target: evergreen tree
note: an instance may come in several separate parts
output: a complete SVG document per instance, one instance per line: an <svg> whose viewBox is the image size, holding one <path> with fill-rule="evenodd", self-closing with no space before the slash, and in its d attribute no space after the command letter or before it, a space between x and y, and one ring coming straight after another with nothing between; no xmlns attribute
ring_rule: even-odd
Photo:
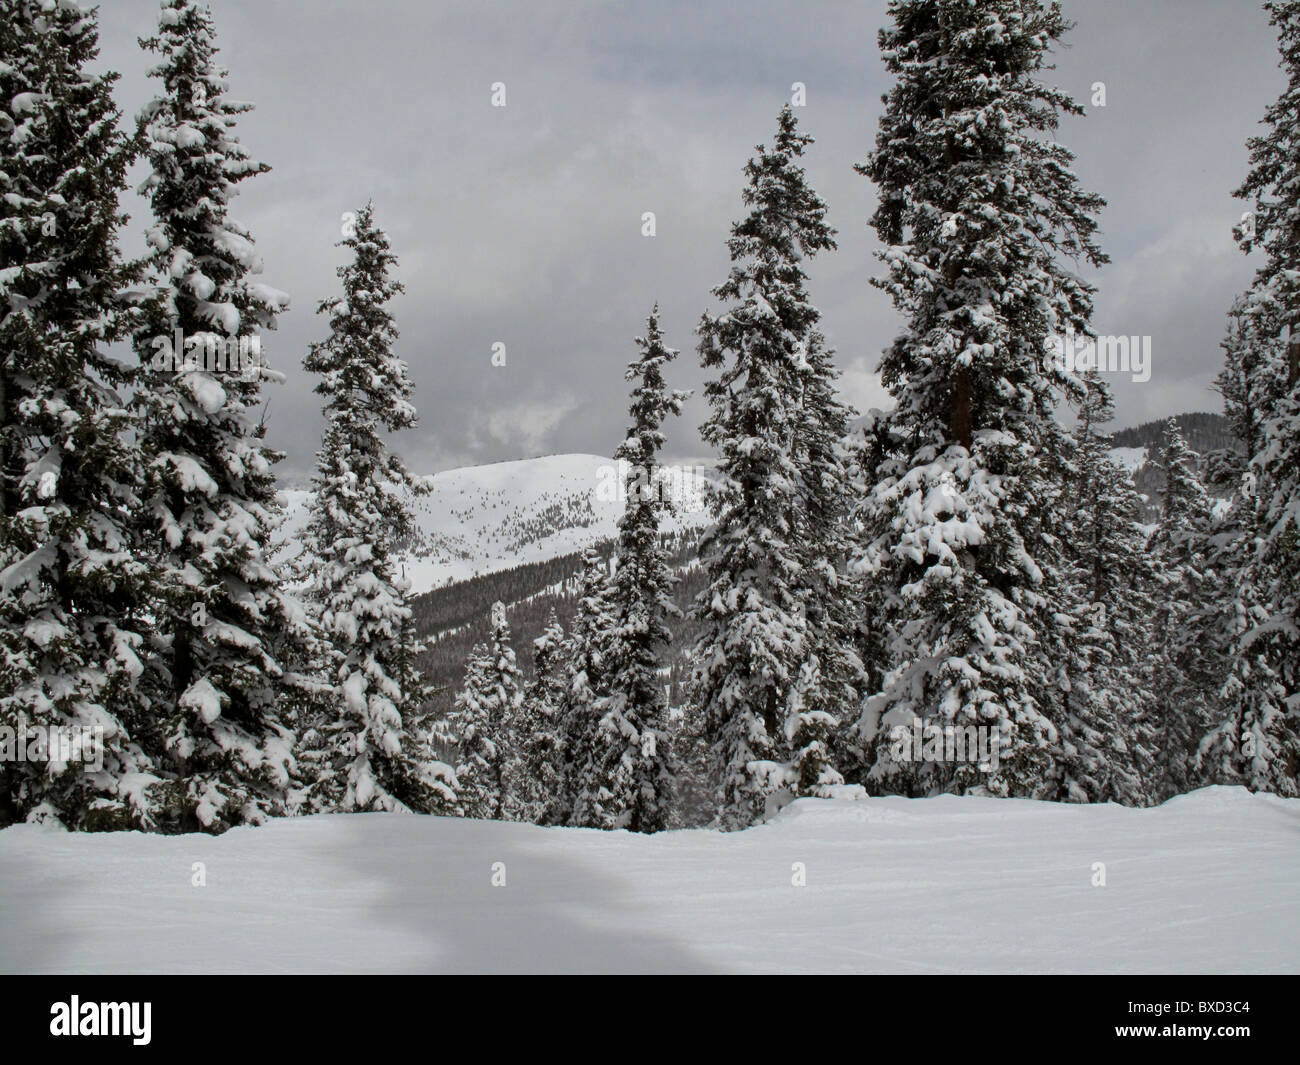
<svg viewBox="0 0 1300 1065"><path fill-rule="evenodd" d="M863 664L855 651L863 601L857 580L847 567L852 550L849 515L852 493L853 444L847 439L851 409L839 400L835 383L839 374L817 328L811 328L801 363L801 392L794 461L800 475L796 518L797 541L803 557L796 583L806 625L810 656L801 665L798 712L787 721L786 731L790 747L787 780L795 795L827 796L829 788L844 782L838 767L854 762L852 728L865 680Z"/></svg>
<svg viewBox="0 0 1300 1065"><path fill-rule="evenodd" d="M1247 649L1244 641L1266 616L1261 604L1254 562L1259 543L1255 477L1249 464L1263 441L1265 407L1274 390L1265 386L1264 369L1272 364L1267 349L1282 343L1275 328L1261 328L1260 307L1248 294L1234 300L1223 345L1226 362L1215 383L1224 400L1224 410L1237 446L1221 448L1206 457L1206 484L1219 494L1228 496L1229 504L1212 523L1209 564L1216 576L1207 589L1207 601L1202 629L1223 664L1223 687L1213 695L1209 730L1198 746L1194 770L1196 781L1243 784L1239 747L1255 748L1259 697L1276 693L1276 682L1266 661ZM1247 719L1244 729L1239 712Z"/></svg>
<svg viewBox="0 0 1300 1065"><path fill-rule="evenodd" d="M1197 743L1206 730L1215 696L1223 682L1220 664L1202 627L1211 595L1210 542L1211 503L1197 473L1197 456L1188 448L1176 420L1170 418L1163 438L1161 460L1165 482L1160 522L1148 542L1148 551L1156 564L1160 589L1160 604L1155 615L1154 637L1156 650L1153 689L1156 700L1156 760L1149 786L1156 802L1197 787L1194 765Z"/></svg>
<svg viewBox="0 0 1300 1065"><path fill-rule="evenodd" d="M474 647L467 664L465 680L447 720L447 730L456 742L456 782L457 810L464 817L482 819L498 818L501 804L500 749L496 724L492 714L493 689L490 676L493 667L486 646L479 644Z"/></svg>
<svg viewBox="0 0 1300 1065"><path fill-rule="evenodd" d="M723 482L711 499L716 522L700 543L700 558L709 580L692 609L701 629L695 651L694 698L712 747L721 828L736 829L756 822L767 812L771 795L840 782L826 758L825 735L838 724L813 693L832 690L837 677L821 673L817 642L806 613L810 600L822 604L823 569L809 586L808 549L799 540L810 524L799 517L802 495L816 480L838 416L823 388L830 382L815 327L819 315L806 295L802 259L835 246L824 203L807 184L798 162L811 138L798 132L791 109L782 109L772 150L760 146L744 170L749 181L742 195L750 214L732 227L728 245L733 265L726 281L712 293L730 307L723 315L704 314L698 329L702 365L719 373L705 385L712 414L700 429L704 440L718 449ZM824 637L834 632L831 616L814 612ZM805 382L810 382L810 425L802 423Z"/></svg>
<svg viewBox="0 0 1300 1065"><path fill-rule="evenodd" d="M887 591L873 582L859 579L864 571L862 545L869 544L888 529L879 523L889 516L871 505L877 470L885 459L890 445L890 415L873 407L862 417L860 429L846 438L847 466L851 510L850 517L851 542L849 572L858 579L858 621L853 636L852 647L861 666L861 690L864 704L871 694L882 691L891 666L889 649L893 642L888 616L882 607ZM875 735L864 729L860 715L852 715L841 723L839 745L847 757L852 779L861 784L869 785L875 757Z"/></svg>
<svg viewBox="0 0 1300 1065"><path fill-rule="evenodd" d="M287 595L268 560L272 532L280 517L272 465L282 457L264 443L265 424L254 419L264 376L258 329L271 329L289 297L255 279L263 267L247 231L230 217L229 207L238 183L269 168L250 159L233 132L236 118L252 106L227 99L227 75L217 64L211 15L192 0L168 0L161 10L158 35L140 43L162 59L150 72L164 90L140 112L150 173L141 187L156 220L147 233L150 278L160 296L135 335L143 366L135 399L145 471L137 534L148 544L161 591L152 604L157 640L156 740L174 777L160 795L168 810L168 828L216 830L283 812L293 771L294 717L309 628L300 604Z"/></svg>
<svg viewBox="0 0 1300 1065"><path fill-rule="evenodd" d="M786 730L790 746L787 779L794 794L826 796L829 788L844 782L838 767L857 761L852 728L865 682L863 663L855 652L863 605L860 586L847 566L852 552L850 513L853 493L852 475L856 442L849 439L849 422L855 412L840 400L836 383L840 374L819 330L812 324L797 358L800 395L793 461L800 474L795 518L797 538L803 557L796 584L807 631L809 655L801 667L800 710L787 721ZM810 306L813 324L821 315Z"/></svg>
<svg viewBox="0 0 1300 1065"><path fill-rule="evenodd" d="M1269 608L1275 575L1262 530L1266 528L1270 477L1255 460L1264 451L1270 426L1268 413L1285 393L1286 343L1269 302L1255 299L1253 292L1235 301L1225 344L1226 362L1217 384L1225 400L1225 411L1245 456L1229 448L1212 456L1211 471L1216 487L1231 489L1230 505L1214 526L1212 564L1216 576L1209 593L1203 636L1223 660L1224 683L1214 703L1208 729L1199 743L1195 766L1198 781L1237 785L1288 795L1295 793L1300 750L1294 723L1287 714L1286 666L1278 658L1286 639L1275 631L1276 617Z"/></svg>
<svg viewBox="0 0 1300 1065"><path fill-rule="evenodd" d="M450 769L435 758L422 707L431 695L415 664L422 647L412 629L408 582L396 571L398 546L414 532L414 522L403 489L419 494L430 490L430 479L411 476L399 456L389 451L384 435L417 425L407 365L391 351L398 335L388 303L404 289L389 275L398 263L369 203L357 213L354 230L339 243L352 253L352 261L338 269L344 295L322 302L318 313L329 314L330 338L312 346L303 366L322 377L315 391L324 396L327 423L301 555L310 578L307 599L328 641L327 674L338 695L325 713L321 731L347 747L338 781L325 789L342 811L406 809L436 813L454 804Z"/></svg>
<svg viewBox="0 0 1300 1065"><path fill-rule="evenodd" d="M534 821L535 813L530 802L532 787L525 781L526 765L522 754L525 737L522 678L516 662L505 605L499 601L492 607L492 632L486 667L487 695L486 706L497 746L496 781L499 797L499 815L503 820L520 821Z"/></svg>
<svg viewBox="0 0 1300 1065"><path fill-rule="evenodd" d="M669 823L670 829L706 827L716 816L715 794L710 769L711 753L707 738L703 734L701 716L689 712L689 707L670 707L668 718L668 731L671 761L674 771L674 786Z"/></svg>
<svg viewBox="0 0 1300 1065"><path fill-rule="evenodd" d="M533 679L525 691L520 719L519 736L522 769L520 794L526 797L529 815L526 819L538 823L547 823L548 807L563 788L563 751L560 714L565 687L564 666L565 633L552 607L542 634L533 641Z"/></svg>
<svg viewBox="0 0 1300 1065"><path fill-rule="evenodd" d="M1248 471L1241 499L1249 502L1251 514L1242 514L1238 563L1227 576L1238 592L1234 601L1232 661L1223 710L1202 743L1199 762L1217 779L1293 797L1300 791L1300 209L1300 0L1272 0L1264 5L1279 36L1280 64L1288 84L1280 97L1265 113L1266 133L1249 139L1250 171L1235 195L1252 203L1249 221L1236 232L1246 253L1260 247L1264 255L1247 298L1234 309L1244 325L1236 351L1229 348L1226 372L1239 386L1236 398L1225 392L1240 432L1258 417L1258 431L1248 433Z"/></svg>
<svg viewBox="0 0 1300 1065"><path fill-rule="evenodd" d="M1225 679L1208 725L1196 751L1193 776L1197 783L1243 785L1255 791L1269 791L1292 798L1297 794L1294 767L1300 763L1300 748L1295 739L1295 726L1286 714L1286 688L1271 659L1269 641L1260 639L1270 619L1266 590L1255 583L1260 573L1256 554L1260 540L1255 524L1231 530L1235 534L1215 559L1222 568L1220 600L1213 605L1220 611L1228 650ZM1254 517L1255 498L1247 494L1243 499L1248 517Z"/></svg>
<svg viewBox="0 0 1300 1065"><path fill-rule="evenodd" d="M609 598L615 629L608 636L610 647L607 664L608 686L594 709L600 715L586 774L574 782L581 825L652 833L666 828L672 780L666 714L666 696L659 672L672 635L667 620L681 615L671 599L674 580L658 535L662 517L674 507L657 462L665 440L662 427L667 416L679 414L690 393L668 390L662 370L678 353L664 345L656 307L648 319L646 336L636 340L641 356L629 365L625 377L634 383L630 413L633 422L613 458L627 464L626 507L620 519Z"/></svg>
<svg viewBox="0 0 1300 1065"><path fill-rule="evenodd" d="M1080 401L1083 389L1054 349L1054 339L1087 335L1093 290L1061 260L1107 261L1092 239L1102 199L1079 189L1069 150L1054 139L1060 115L1083 112L1067 94L1039 82L1051 48L1068 30L1058 3L1041 0L892 0L880 42L885 66L898 79L887 95L874 151L860 171L880 186L880 205L873 219L888 276L873 279L906 318L906 329L885 352L880 370L896 405L875 433L882 450L858 518L865 535L854 567L874 588L865 614L888 655L883 687L867 701L860 728L878 749L870 780L875 789L916 794L981 789L995 794L1035 796L1051 792L1064 709L1054 651L1067 636L1062 620L1072 604L1062 556L1061 498L1071 471L1068 437L1054 415L1060 400ZM985 775L974 763L896 763L883 750L893 726L912 727L914 717L937 727L993 726L1000 738L999 769Z"/></svg>
<svg viewBox="0 0 1300 1065"><path fill-rule="evenodd" d="M589 822L581 789L582 782L594 778L597 757L596 736L600 721L600 702L606 688L611 636L615 627L615 618L610 602L610 577L598 551L593 546L584 552L577 606L570 628L565 654L565 682L559 715L563 752L563 785L544 817L548 824L581 825Z"/></svg>
<svg viewBox="0 0 1300 1065"><path fill-rule="evenodd" d="M1151 675L1146 661L1150 643L1149 620L1157 610L1153 598L1155 576L1146 547L1146 536L1139 522L1140 501L1129 474L1110 457L1111 439L1104 427L1113 417L1113 402L1106 383L1094 372L1086 376L1087 393L1074 436L1076 479L1067 498L1070 514L1067 543L1072 591L1071 629L1063 649L1066 716L1061 731L1058 797L1067 801L1142 804L1147 800L1142 773L1156 738L1143 730L1151 715Z"/></svg>
<svg viewBox="0 0 1300 1065"><path fill-rule="evenodd" d="M1259 313L1262 308L1252 300L1249 293L1236 298L1229 313L1229 325L1222 347L1225 353L1225 364L1217 377L1215 386L1223 398L1225 415L1237 446L1223 449L1207 456L1207 482L1229 495L1241 489L1241 479L1247 472L1251 458L1260 452L1264 432L1263 420L1271 399L1276 395L1279 382L1265 379L1266 372L1280 364L1275 350L1283 344Z"/></svg>
<svg viewBox="0 0 1300 1065"><path fill-rule="evenodd" d="M9 730L0 758L0 826L15 820L53 818L72 828L151 827L155 812L147 787L157 779L146 742L149 709L141 691L151 567L132 542L127 515L139 508L139 467L128 439L134 424L122 395L132 373L106 350L129 325L129 304L123 289L141 276L138 266L122 261L116 233L126 219L118 207L127 169L137 154L137 143L119 131L111 92L118 75L88 72L98 53L98 17L72 3L45 5L5 0L0 7L0 459L0 730ZM29 745L40 729L102 730L103 765L97 765L94 731L74 733L91 739L91 747L65 752L65 743ZM15 760L14 743L38 758Z"/></svg>

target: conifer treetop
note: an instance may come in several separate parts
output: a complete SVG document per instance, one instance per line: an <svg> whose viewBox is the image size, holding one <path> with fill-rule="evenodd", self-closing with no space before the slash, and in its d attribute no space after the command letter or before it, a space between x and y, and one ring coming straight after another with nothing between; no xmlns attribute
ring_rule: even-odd
<svg viewBox="0 0 1300 1065"><path fill-rule="evenodd" d="M248 230L229 216L229 206L239 183L271 168L251 157L234 132L237 117L253 109L251 103L229 99L228 72L217 63L214 24L209 8L192 0L167 0L160 13L158 33L138 43L162 58L148 73L162 82L163 91L142 108L138 118L152 170L138 191L151 202L156 222L145 234L159 274L175 283L166 290L171 319L188 335L210 330L230 336L249 335L257 329L275 330L277 315L289 308L289 296L248 276L262 273L263 264Z"/></svg>

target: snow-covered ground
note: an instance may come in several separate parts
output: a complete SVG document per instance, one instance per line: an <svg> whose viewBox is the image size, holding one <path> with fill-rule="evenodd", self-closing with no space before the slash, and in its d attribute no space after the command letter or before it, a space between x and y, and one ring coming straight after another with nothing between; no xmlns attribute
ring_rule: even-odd
<svg viewBox="0 0 1300 1065"><path fill-rule="evenodd" d="M1148 810L970 798L801 800L769 824L731 835L685 830L653 836L397 815L322 816L233 831L223 836L75 835L27 824L0 831L0 971L21 973L485 971L1006 972L1300 972L1300 802L1212 787ZM194 863L204 863L207 886L192 886ZM1105 886L1094 886L1095 863L1105 863ZM793 886L801 862L807 886Z"/></svg>
<svg viewBox="0 0 1300 1065"><path fill-rule="evenodd" d="M568 454L449 470L435 475L433 492L408 500L419 531L418 543L400 558L415 593L517 565L557 557L614 538L624 506L618 493L620 475L612 459L587 454ZM708 522L701 489L710 475L702 466L668 466L668 489L678 506L678 513L664 520L663 532L702 527ZM311 494L300 489L280 492L288 515L277 536L281 558L295 553Z"/></svg>

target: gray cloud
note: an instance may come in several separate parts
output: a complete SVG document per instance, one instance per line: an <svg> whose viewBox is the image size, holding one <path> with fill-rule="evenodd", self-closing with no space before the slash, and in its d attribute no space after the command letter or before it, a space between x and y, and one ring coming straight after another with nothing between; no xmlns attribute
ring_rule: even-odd
<svg viewBox="0 0 1300 1065"><path fill-rule="evenodd" d="M239 126L244 144L274 170L244 184L234 214L251 228L266 263L265 281L291 293L294 307L264 347L288 383L271 387L270 436L289 456L281 471L291 481L309 473L321 428L319 405L300 358L325 327L314 306L336 292L340 216L371 197L400 258L399 353L410 363L422 422L395 444L418 471L560 451L612 452L626 425L623 371L652 304L658 299L669 344L682 349L673 384L699 389L693 327L727 269L726 228L740 212L741 169L757 143L767 140L793 80L809 86L800 124L817 138L806 165L840 232L840 250L814 263L812 291L845 372L845 393L860 408L885 401L873 368L899 323L886 297L871 287L875 190L851 169L868 152L887 82L875 49L884 3L754 1L401 3L396 0L217 0L212 4L233 95L258 104ZM1053 79L1085 103L1095 80L1107 83L1107 105L1065 125L1060 137L1078 153L1080 177L1110 202L1100 221L1112 264L1097 273L1097 331L1153 337L1154 375L1144 386L1115 380L1121 424L1219 404L1211 391L1226 308L1253 268L1231 243L1229 230L1243 207L1228 194L1245 173L1245 140L1282 84L1264 12L1238 0L1076 0L1065 7L1077 24ZM154 0L116 0L102 8L103 63L123 73L118 100L133 115L155 89L134 38L153 32ZM698 394L670 438L677 454L700 454ZM147 206L133 197L128 247L138 250ZM507 86L507 108L490 107L490 85ZM644 211L656 212L657 236L640 236ZM491 366L492 343L506 344L507 366Z"/></svg>

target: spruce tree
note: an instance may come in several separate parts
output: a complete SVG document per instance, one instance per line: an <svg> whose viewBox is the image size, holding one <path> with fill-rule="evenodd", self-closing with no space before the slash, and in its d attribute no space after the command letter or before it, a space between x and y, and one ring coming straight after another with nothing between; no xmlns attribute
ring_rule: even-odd
<svg viewBox="0 0 1300 1065"><path fill-rule="evenodd" d="M1156 761L1149 780L1154 801L1161 801L1196 787L1195 761L1197 745L1210 720L1214 699L1224 680L1212 641L1205 638L1204 621L1213 586L1210 537L1211 503L1197 472L1197 455L1188 447L1175 418L1167 421L1159 461L1165 480L1160 520L1146 547L1157 569L1161 600L1154 617L1155 664L1152 690L1158 704L1155 711Z"/></svg>
<svg viewBox="0 0 1300 1065"><path fill-rule="evenodd" d="M152 828L156 811L147 787L157 780L147 743L149 708L142 691L152 567L132 539L128 516L139 507L139 465L129 440L134 424L124 397L132 371L107 351L130 325L130 303L124 289L140 277L140 268L122 260L116 234L126 219L118 204L138 144L120 131L111 92L118 75L88 72L98 53L98 15L67 2L55 6L7 0L0 4L0 672L0 729L9 730L0 762L0 826L21 819L54 819L71 828ZM64 743L29 746L40 729L77 730L91 745L65 753ZM14 743L37 757L15 761ZM102 766L96 754L96 729L102 729Z"/></svg>
<svg viewBox="0 0 1300 1065"><path fill-rule="evenodd" d="M465 818L494 819L498 817L501 804L500 750L497 727L492 715L493 688L490 679L492 660L484 644L476 644L466 665L465 680L446 721L447 730L455 742L456 811Z"/></svg>
<svg viewBox="0 0 1300 1065"><path fill-rule="evenodd" d="M1216 378L1215 387L1223 398L1224 414L1237 445L1206 457L1212 484L1228 496L1241 489L1241 478L1247 474L1251 459L1260 452L1264 437L1264 418L1281 382L1268 376L1282 364L1280 357L1286 341L1276 335L1276 326L1260 313L1265 309L1247 293L1234 299L1229 315L1228 329L1221 346L1225 354L1224 366Z"/></svg>
<svg viewBox="0 0 1300 1065"><path fill-rule="evenodd" d="M1074 435L1076 475L1066 499L1069 512L1066 545L1073 601L1064 654L1065 717L1061 729L1058 798L1068 801L1144 804L1147 797L1142 773L1155 739L1143 729L1151 714L1151 678L1148 662L1150 619L1155 612L1155 573L1146 549L1146 535L1139 522L1140 500L1129 474L1110 457L1111 439L1104 426L1113 418L1113 400L1105 383L1096 372L1086 375L1087 392Z"/></svg>
<svg viewBox="0 0 1300 1065"><path fill-rule="evenodd" d="M701 437L718 450L722 483L711 496L715 523L699 545L707 581L692 610L701 630L695 649L694 701L712 748L720 828L739 829L762 819L774 794L839 782L825 758L825 734L838 724L814 694L823 684L815 642L806 611L824 575L810 587L801 494L814 480L822 450L830 445L836 414L814 383L813 425L804 425L801 407L806 381L827 382L816 332L818 313L807 298L802 260L835 246L824 203L808 185L799 160L811 138L798 132L790 107L782 110L771 150L760 146L745 168L747 217L732 226L728 245L733 265L726 281L712 291L729 308L720 315L705 312L698 329L702 366L718 373L705 387L712 414L701 428ZM827 635L833 631L830 615L814 617Z"/></svg>
<svg viewBox="0 0 1300 1065"><path fill-rule="evenodd" d="M527 804L529 822L548 823L548 809L554 798L563 788L563 750L560 715L565 685L564 672L564 652L566 641L564 630L553 607L542 634L533 641L533 679L525 691L520 718L518 741L520 745L523 786L519 789Z"/></svg>
<svg viewBox="0 0 1300 1065"><path fill-rule="evenodd" d="M269 168L249 157L234 133L235 120L252 106L229 99L227 73L218 66L211 14L192 0L167 0L160 13L158 34L139 43L161 59L151 72L163 89L140 113L150 171L140 190L151 205L155 223L147 231L149 278L161 297L134 335L143 364L135 399L145 471L137 528L161 587L152 604L157 635L156 737L173 778L159 797L168 809L167 827L215 831L284 811L293 767L294 707L309 627L299 604L286 594L268 560L271 534L282 513L275 495L273 466L282 456L264 443L261 380L272 375L263 365L259 330L273 328L289 297L256 279L263 266L249 234L229 213L239 183Z"/></svg>
<svg viewBox="0 0 1300 1065"><path fill-rule="evenodd" d="M852 551L851 527L853 443L847 439L852 410L839 399L836 384L839 373L818 329L808 329L806 347L799 362L801 390L794 459L799 475L796 515L797 542L804 557L795 583L807 630L808 656L801 666L797 711L786 724L789 747L788 787L797 795L826 796L831 788L844 782L840 769L856 761L853 728L866 676L855 646L863 605L859 583L847 567Z"/></svg>
<svg viewBox="0 0 1300 1065"><path fill-rule="evenodd" d="M1202 635L1223 661L1223 685L1213 703L1208 728L1198 745L1195 768L1197 782L1231 784L1288 795L1296 793L1300 751L1296 727L1287 713L1286 666L1279 662L1279 635L1275 630L1276 616L1270 608L1276 571L1270 561L1265 535L1270 477L1255 459L1264 452L1270 426L1269 413L1285 393L1286 342L1269 302L1256 299L1253 291L1235 301L1224 346L1226 360L1218 381L1228 418L1243 454L1230 448L1211 456L1210 471L1217 489L1230 491L1230 503L1213 528L1211 563L1216 578L1209 590Z"/></svg>
<svg viewBox="0 0 1300 1065"><path fill-rule="evenodd" d="M614 613L610 603L610 576L598 550L591 546L584 553L579 579L578 604L571 623L565 651L566 667L559 716L563 753L563 783L545 815L546 822L552 824L579 825L588 823L586 800L582 790L583 782L594 778L598 755L596 739L600 721L600 702L607 689L611 636L615 626Z"/></svg>
<svg viewBox="0 0 1300 1065"><path fill-rule="evenodd" d="M532 786L525 780L526 766L523 756L525 736L522 677L517 665L505 604L498 602L492 606L492 628L485 675L487 686L487 710L498 751L495 776L499 797L499 815L503 820L530 821L536 816L531 804Z"/></svg>
<svg viewBox="0 0 1300 1065"><path fill-rule="evenodd" d="M1082 191L1071 169L1072 153L1054 138L1060 115L1083 112L1067 94L1041 82L1052 48L1069 29L1058 4L1041 0L892 0L880 44L886 68L897 80L886 96L874 150L860 170L880 187L880 204L872 220L888 275L873 279L906 318L906 327L886 351L879 369L896 405L875 432L882 450L857 518L865 534L854 568L873 588L865 614L888 658L881 689L867 701L861 724L864 738L876 737L877 755L869 780L876 790L921 794L978 789L1001 795L1036 796L1051 793L1064 709L1054 651L1068 635L1062 620L1072 604L1062 551L1059 506L1071 471L1068 436L1054 414L1061 401L1082 399L1082 383L1067 370L1054 339L1088 334L1092 290L1064 260L1107 261L1093 240L1101 198ZM896 763L885 752L892 727L911 728L915 718L935 727L996 727L1001 746L998 770L985 774L976 763Z"/></svg>
<svg viewBox="0 0 1300 1065"><path fill-rule="evenodd" d="M1238 425L1258 417L1258 428L1247 440L1249 473L1243 478L1241 530L1236 565L1225 575L1235 589L1232 660L1221 712L1202 743L1199 762L1214 779L1289 796L1300 794L1300 551L1300 0L1270 0L1264 7L1276 32L1286 89L1265 113L1263 134L1249 139L1250 171L1235 195L1251 203L1249 222L1236 232L1246 253L1260 248L1264 255L1247 298L1234 308L1244 326L1224 372L1240 384L1236 405Z"/></svg>
<svg viewBox="0 0 1300 1065"><path fill-rule="evenodd" d="M526 766L521 739L527 717L523 707L524 699L504 604L499 601L492 606L490 643L475 645L467 663L465 680L444 726L456 747L456 785L460 815L483 819L532 820L537 813L530 804L531 790L525 781Z"/></svg>
<svg viewBox="0 0 1300 1065"><path fill-rule="evenodd" d="M305 597L328 642L325 671L337 696L324 711L320 731L348 749L333 760L340 768L333 789L338 810L387 810L403 807L420 812L438 812L454 805L450 769L435 758L423 708L431 694L415 663L424 646L413 633L409 582L397 572L398 547L414 533L414 520L404 491L427 493L431 479L413 476L386 443L387 434L417 426L407 365L391 349L399 336L388 303L404 289L391 275L398 263L387 236L376 222L371 203L358 211L352 232L339 243L351 253L351 261L338 268L344 295L322 302L317 312L329 315L330 337L312 346L303 366L322 377L315 391L325 397L326 427L301 554L310 579Z"/></svg>
<svg viewBox="0 0 1300 1065"><path fill-rule="evenodd" d="M599 718L585 775L574 782L581 825L652 833L666 828L673 775L667 731L666 695L659 674L672 635L667 622L680 614L672 599L673 579L659 535L662 518L674 508L658 464L665 438L661 427L668 415L678 415L689 393L667 389L663 369L678 353L664 345L656 306L647 321L647 335L636 340L641 355L627 367L626 378L634 383L630 413L632 423L613 457L627 466L626 507L620 519L609 598L615 628L609 633L608 684L594 709Z"/></svg>

